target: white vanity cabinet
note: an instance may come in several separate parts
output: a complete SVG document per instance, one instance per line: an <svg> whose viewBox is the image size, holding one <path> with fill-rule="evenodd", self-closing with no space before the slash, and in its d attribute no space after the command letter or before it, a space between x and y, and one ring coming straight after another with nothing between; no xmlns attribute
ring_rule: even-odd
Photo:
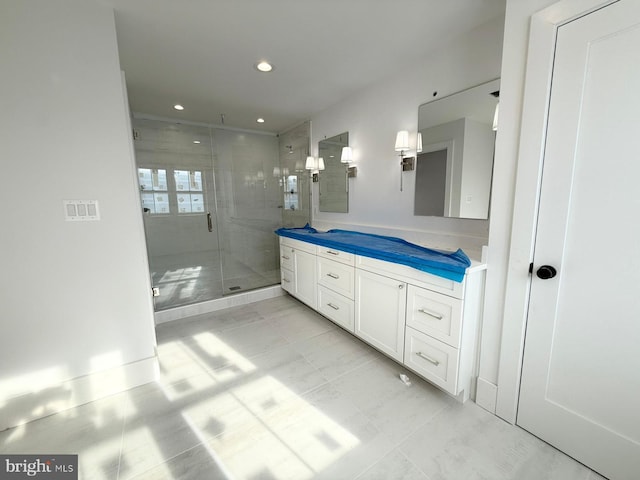
<svg viewBox="0 0 640 480"><path fill-rule="evenodd" d="M317 245L317 271L318 293L318 311L325 316L350 332L354 332L354 318L355 270L354 266L355 256L350 253L324 247Z"/></svg>
<svg viewBox="0 0 640 480"><path fill-rule="evenodd" d="M402 281L367 271L358 269L356 275L355 330L355 334L365 341L397 361L402 362L403 358L406 300L407 284Z"/></svg>
<svg viewBox="0 0 640 480"><path fill-rule="evenodd" d="M280 238L281 278L282 288L312 308L317 309L316 255L316 249L315 245L284 237Z"/></svg>
<svg viewBox="0 0 640 480"><path fill-rule="evenodd" d="M459 394L458 382L464 383L463 375L459 375L461 363L461 337L463 324L462 311L463 304L462 300L411 285L409 289L408 296L404 358L405 365L450 393ZM464 395L469 395L467 387ZM473 345L469 345L470 350L473 351Z"/></svg>
<svg viewBox="0 0 640 480"><path fill-rule="evenodd" d="M293 255L294 249L281 240L280 245L280 261L281 283L282 288L290 294L294 294L295 285L294 272L294 264Z"/></svg>
<svg viewBox="0 0 640 480"><path fill-rule="evenodd" d="M328 318L390 357L462 401L468 400L475 385L475 369L477 354L477 327L480 322L484 284L484 266L476 264L468 268L463 282L457 282L402 265L314 245L281 236L281 265L283 288Z"/></svg>

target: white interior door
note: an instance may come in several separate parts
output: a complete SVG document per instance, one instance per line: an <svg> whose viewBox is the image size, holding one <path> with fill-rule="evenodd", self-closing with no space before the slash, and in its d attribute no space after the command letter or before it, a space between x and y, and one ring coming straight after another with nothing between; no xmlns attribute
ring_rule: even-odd
<svg viewBox="0 0 640 480"><path fill-rule="evenodd" d="M640 479L640 285L640 83L640 3L636 0L621 1L559 27L556 46L531 290L517 424L611 479Z"/></svg>

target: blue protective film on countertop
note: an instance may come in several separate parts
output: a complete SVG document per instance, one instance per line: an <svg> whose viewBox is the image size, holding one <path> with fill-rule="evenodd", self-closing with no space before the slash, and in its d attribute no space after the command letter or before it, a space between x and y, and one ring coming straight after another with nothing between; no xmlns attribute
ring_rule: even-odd
<svg viewBox="0 0 640 480"><path fill-rule="evenodd" d="M291 238L368 257L405 265L428 273L459 282L463 280L466 269L472 264L466 254L460 249L453 253L434 250L416 245L399 238L336 229L325 232L320 232L308 225L301 228L281 228L275 231L277 235Z"/></svg>

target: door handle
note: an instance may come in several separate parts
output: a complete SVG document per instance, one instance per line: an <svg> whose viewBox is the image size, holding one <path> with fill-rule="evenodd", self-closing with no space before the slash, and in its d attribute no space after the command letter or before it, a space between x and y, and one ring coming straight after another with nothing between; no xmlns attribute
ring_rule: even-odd
<svg viewBox="0 0 640 480"><path fill-rule="evenodd" d="M213 229L212 216L210 212L207 212L207 224L208 230L209 232L213 232Z"/></svg>
<svg viewBox="0 0 640 480"><path fill-rule="evenodd" d="M542 265L536 272L536 274L539 278L544 280L553 278L557 275L557 271L553 266L547 265Z"/></svg>

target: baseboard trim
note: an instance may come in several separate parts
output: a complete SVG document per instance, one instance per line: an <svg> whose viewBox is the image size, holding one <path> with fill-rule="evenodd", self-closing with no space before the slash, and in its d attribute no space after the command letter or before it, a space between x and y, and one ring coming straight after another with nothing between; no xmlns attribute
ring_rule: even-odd
<svg viewBox="0 0 640 480"><path fill-rule="evenodd" d="M476 389L476 397L475 401L477 405L495 415L496 411L496 407L498 386L482 378L478 377Z"/></svg>
<svg viewBox="0 0 640 480"><path fill-rule="evenodd" d="M159 377L158 357L154 356L106 370L74 378L63 382L37 391L25 393L3 400L2 411L2 417L0 421L0 431L30 422L39 418L44 417L134 388L141 385L156 381Z"/></svg>

